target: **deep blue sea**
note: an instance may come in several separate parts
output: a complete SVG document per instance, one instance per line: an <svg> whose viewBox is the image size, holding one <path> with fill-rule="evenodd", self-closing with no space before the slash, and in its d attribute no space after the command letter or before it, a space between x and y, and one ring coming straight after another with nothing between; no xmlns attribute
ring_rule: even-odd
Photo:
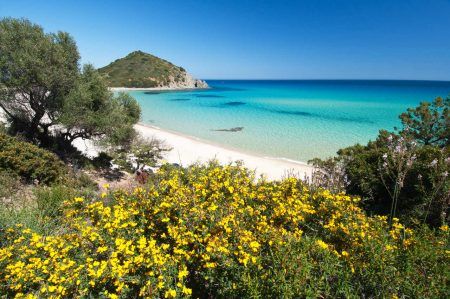
<svg viewBox="0 0 450 299"><path fill-rule="evenodd" d="M334 155L339 148L359 143L364 143L375 138L380 129L392 129L400 124L398 115L410 107L415 107L422 101L432 101L436 96L447 97L450 93L450 82L434 81L376 81L354 80L301 80L285 81L263 80L254 81L246 80L206 80L212 88L207 90L167 92L154 92L136 91L130 92L138 101L142 108L142 122L158 127L178 132L221 145L260 155L306 161L315 157L325 157ZM220 131L243 126L241 131Z"/></svg>

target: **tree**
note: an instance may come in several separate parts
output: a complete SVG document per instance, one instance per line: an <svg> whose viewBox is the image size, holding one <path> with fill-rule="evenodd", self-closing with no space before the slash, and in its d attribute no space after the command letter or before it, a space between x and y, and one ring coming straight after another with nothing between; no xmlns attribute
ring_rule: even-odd
<svg viewBox="0 0 450 299"><path fill-rule="evenodd" d="M84 66L81 72L79 65L79 55L74 39L67 33L62 32L45 34L41 27L31 23L27 20L6 18L0 21L0 107L6 114L12 133L21 134L30 140L44 145L55 137L62 139L69 143L78 138L87 138L112 144L119 144L133 137L134 133L133 125L140 119L140 109L137 103L131 96L124 94L115 95L109 91L103 79L91 65Z"/></svg>
<svg viewBox="0 0 450 299"><path fill-rule="evenodd" d="M136 171L140 171L145 169L145 167L154 167L163 157L163 153L172 149L168 147L160 140L156 139L150 139L137 135L128 145L114 151L112 155L114 158L113 162L124 168L128 170Z"/></svg>
<svg viewBox="0 0 450 299"><path fill-rule="evenodd" d="M48 134L49 127L56 123L61 111L64 100L74 86L79 71L78 66L79 55L74 39L67 33L62 32L46 34L40 26L31 23L27 20L6 18L0 21L0 106L5 113L14 131L23 133L27 138L32 139L38 138L41 133Z"/></svg>
<svg viewBox="0 0 450 299"><path fill-rule="evenodd" d="M404 132L409 134L419 142L425 145L433 145L441 147L448 146L449 144L450 130L450 120L449 115L450 97L448 97L444 100L438 96L432 103L427 102L423 102L417 107L408 109L407 112L401 114L400 118L404 127Z"/></svg>
<svg viewBox="0 0 450 299"><path fill-rule="evenodd" d="M77 83L68 95L63 104L61 111L60 122L65 128L62 136L71 142L77 138L91 139L92 138L106 138L106 141L112 144L119 144L133 137L133 130L132 125L136 123L140 117L140 108L136 101L130 96L124 93L113 95L108 89L99 73L90 65L85 65Z"/></svg>

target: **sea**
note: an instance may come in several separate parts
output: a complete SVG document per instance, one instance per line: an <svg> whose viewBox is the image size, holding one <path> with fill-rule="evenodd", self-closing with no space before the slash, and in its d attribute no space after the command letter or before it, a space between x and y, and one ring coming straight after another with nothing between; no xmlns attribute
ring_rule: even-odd
<svg viewBox="0 0 450 299"><path fill-rule="evenodd" d="M363 144L375 139L380 129L392 130L402 125L398 116L408 108L417 106L422 101L432 101L437 97L446 97L450 95L450 81L350 80L206 80L211 88L203 90L165 91L134 91L128 92L140 103L142 110L142 122L146 124L226 147L261 156L306 162L316 157L323 158L334 156L338 149L359 143Z"/></svg>

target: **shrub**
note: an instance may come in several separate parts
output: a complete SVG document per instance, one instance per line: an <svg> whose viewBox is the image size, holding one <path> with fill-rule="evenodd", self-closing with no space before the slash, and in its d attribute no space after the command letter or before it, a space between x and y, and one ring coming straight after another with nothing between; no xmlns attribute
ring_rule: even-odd
<svg viewBox="0 0 450 299"><path fill-rule="evenodd" d="M25 180L31 182L35 180L47 184L61 179L65 172L65 166L56 155L46 150L40 148L30 143L18 140L17 138L0 133L0 170L4 170L16 174Z"/></svg>
<svg viewBox="0 0 450 299"><path fill-rule="evenodd" d="M153 138L151 139L145 138L139 135L136 135L127 146L124 146L119 149L115 149L112 155L114 157L113 162L122 169L132 172L141 171L148 167L155 167L162 158L164 153L171 150L171 148L165 145L163 141Z"/></svg>
<svg viewBox="0 0 450 299"><path fill-rule="evenodd" d="M450 128L449 115L450 96L445 99L437 98L431 103L423 102L419 106L400 115L403 126L402 130L392 133L381 129L376 140L370 142L366 145L356 145L341 149L337 152L337 156L326 160L316 159L310 161L318 170L312 184L334 190L345 190L348 194L360 196L363 200L367 211L374 214L389 215L392 219L396 214L407 224L427 223L435 227L450 223L450 209L448 203L448 199L450 195L450 181L447 176L450 171L450 153L449 140Z"/></svg>
<svg viewBox="0 0 450 299"><path fill-rule="evenodd" d="M440 148L432 146L421 146L409 151L411 165L400 175L404 176L398 196L397 215L406 223L425 222L434 226L439 226L450 221L447 200L449 194L450 182L447 177L450 170L449 148ZM327 163L338 163L344 171L345 178L348 183L345 189L348 194L362 196L366 210L375 214L389 215L392 202L391 194L398 178L398 163L407 162L403 156L391 156L390 152L387 132L382 131L376 141L370 142L365 146L357 145L339 150L337 158L329 159Z"/></svg>
<svg viewBox="0 0 450 299"><path fill-rule="evenodd" d="M171 167L163 168L147 188L138 188L133 191L118 191L102 195L102 200L95 202L79 196L64 203L66 232L45 237L22 227L11 227L6 230L0 254L0 292L12 297L20 293L44 297L53 296L76 297L168 297L229 297L282 298L305 297L411 297L444 298L447 294L449 227L444 225L437 233L428 229L414 230L405 227L395 219L391 230L385 216L368 217L359 206L359 199L342 194L334 194L322 189L312 192L299 180L291 178L278 182L255 181L254 174L238 165L222 167L215 163L202 166L195 165L187 169Z"/></svg>

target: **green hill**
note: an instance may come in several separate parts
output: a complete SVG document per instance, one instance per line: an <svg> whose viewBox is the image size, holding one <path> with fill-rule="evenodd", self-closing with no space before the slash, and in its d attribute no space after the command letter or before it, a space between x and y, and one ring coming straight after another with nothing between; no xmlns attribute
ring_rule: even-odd
<svg viewBox="0 0 450 299"><path fill-rule="evenodd" d="M195 79L186 72L184 68L175 65L165 60L141 51L135 51L122 58L118 59L106 66L99 69L99 72L104 75L110 87L128 87L141 88L158 87L181 88L206 88L207 84L203 81Z"/></svg>

